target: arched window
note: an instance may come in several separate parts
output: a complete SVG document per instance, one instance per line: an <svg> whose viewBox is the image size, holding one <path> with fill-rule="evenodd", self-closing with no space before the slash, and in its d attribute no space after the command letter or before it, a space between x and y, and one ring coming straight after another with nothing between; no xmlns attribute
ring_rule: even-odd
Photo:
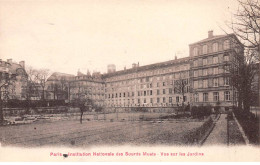
<svg viewBox="0 0 260 165"><path fill-rule="evenodd" d="M224 50L226 50L230 48L230 41L229 40L225 40L224 43Z"/></svg>
<svg viewBox="0 0 260 165"><path fill-rule="evenodd" d="M206 54L207 53L207 49L208 49L207 45L203 45L203 54Z"/></svg>
<svg viewBox="0 0 260 165"><path fill-rule="evenodd" d="M218 43L213 43L213 52L217 52L218 50Z"/></svg>

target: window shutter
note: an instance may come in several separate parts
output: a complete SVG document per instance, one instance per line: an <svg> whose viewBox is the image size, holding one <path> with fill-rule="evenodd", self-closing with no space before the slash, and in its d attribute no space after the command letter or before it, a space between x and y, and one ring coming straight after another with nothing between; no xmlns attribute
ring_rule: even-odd
<svg viewBox="0 0 260 165"><path fill-rule="evenodd" d="M203 81L201 80L199 80L199 88L203 88Z"/></svg>
<svg viewBox="0 0 260 165"><path fill-rule="evenodd" d="M209 87L213 87L213 79L211 77L208 81L208 85Z"/></svg>
<svg viewBox="0 0 260 165"><path fill-rule="evenodd" d="M213 72L213 68L208 68L208 75L212 75Z"/></svg>
<svg viewBox="0 0 260 165"><path fill-rule="evenodd" d="M223 77L220 77L219 80L219 86L224 86L224 81Z"/></svg>
<svg viewBox="0 0 260 165"><path fill-rule="evenodd" d="M204 59L200 58L198 60L198 66L202 66L203 64L203 60Z"/></svg>
<svg viewBox="0 0 260 165"><path fill-rule="evenodd" d="M223 61L223 54L221 54L217 57L219 57L219 63L222 63Z"/></svg>
<svg viewBox="0 0 260 165"><path fill-rule="evenodd" d="M218 70L219 69L218 73L219 71L219 74L222 74L223 72L223 66L219 66Z"/></svg>
<svg viewBox="0 0 260 165"><path fill-rule="evenodd" d="M208 64L212 64L213 58L213 56L209 56L208 59Z"/></svg>
<svg viewBox="0 0 260 165"><path fill-rule="evenodd" d="M198 75L201 76L202 76L202 69L199 69L198 71Z"/></svg>

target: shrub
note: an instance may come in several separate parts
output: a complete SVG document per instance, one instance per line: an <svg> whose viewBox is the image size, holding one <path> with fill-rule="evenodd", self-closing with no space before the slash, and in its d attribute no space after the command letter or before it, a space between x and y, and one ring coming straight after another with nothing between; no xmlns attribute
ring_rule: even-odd
<svg viewBox="0 0 260 165"><path fill-rule="evenodd" d="M200 106L196 107L198 106L193 106L191 110L191 115L195 118L203 118L204 116L208 116L212 113L211 112L212 107L208 105L209 106Z"/></svg>
<svg viewBox="0 0 260 165"><path fill-rule="evenodd" d="M251 112L247 112L237 108L234 108L234 113L238 121L242 127L250 142L251 143L255 144L259 144L259 118L255 116Z"/></svg>
<svg viewBox="0 0 260 165"><path fill-rule="evenodd" d="M183 137L186 139L186 143L191 144L197 143L199 141L204 137L206 132L212 127L213 123L213 121L211 117L209 117L203 124L203 125L198 128L193 129L188 133Z"/></svg>
<svg viewBox="0 0 260 165"><path fill-rule="evenodd" d="M193 106L191 109L191 114L193 117L197 117L198 112L196 111L198 111L198 107L197 106Z"/></svg>

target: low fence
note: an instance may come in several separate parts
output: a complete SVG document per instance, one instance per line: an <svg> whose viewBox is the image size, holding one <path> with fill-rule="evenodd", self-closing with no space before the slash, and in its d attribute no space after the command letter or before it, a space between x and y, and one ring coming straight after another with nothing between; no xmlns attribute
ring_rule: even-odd
<svg viewBox="0 0 260 165"><path fill-rule="evenodd" d="M154 113L152 112L163 113L172 113L178 111L176 110L181 108L179 107L180 108L174 107L108 107L104 110L108 113L125 112L147 112Z"/></svg>
<svg viewBox="0 0 260 165"><path fill-rule="evenodd" d="M254 117L259 117L260 115L260 107L252 106L250 106L250 112L256 116Z"/></svg>
<svg viewBox="0 0 260 165"><path fill-rule="evenodd" d="M209 116L206 120L203 125L198 128L192 129L189 133L184 136L184 138L186 142L186 144L197 144L201 142L199 141L202 141L210 130L211 130L214 125L214 123L211 116Z"/></svg>
<svg viewBox="0 0 260 165"><path fill-rule="evenodd" d="M81 110L77 107L59 106L55 106L57 107L44 107L26 108L3 108L3 112L4 116L22 115L25 114L52 114L71 113L79 113L80 111ZM105 114L112 113L128 113L139 112L158 113L169 113L180 112L182 111L178 111L176 108L170 107L151 107L147 108L139 107L119 107L115 108L107 108L103 110L105 111L100 113L107 113ZM93 108L93 111L89 112L84 112L87 114L95 113L95 114L99 112L95 112Z"/></svg>
<svg viewBox="0 0 260 165"><path fill-rule="evenodd" d="M69 112L69 108L65 106L60 106L56 107L41 107L26 109L28 108L3 108L3 115L6 116L11 116L15 115L15 116L19 115L28 114L50 114L61 113L65 113Z"/></svg>

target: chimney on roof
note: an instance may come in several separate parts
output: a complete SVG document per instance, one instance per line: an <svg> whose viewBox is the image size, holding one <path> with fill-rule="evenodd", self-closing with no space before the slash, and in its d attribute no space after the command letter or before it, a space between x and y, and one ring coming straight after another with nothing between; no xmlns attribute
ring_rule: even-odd
<svg viewBox="0 0 260 165"><path fill-rule="evenodd" d="M116 72L116 65L112 64L109 64L107 67L107 73L112 73Z"/></svg>
<svg viewBox="0 0 260 165"><path fill-rule="evenodd" d="M21 68L25 68L25 61L20 61L19 64L23 67Z"/></svg>
<svg viewBox="0 0 260 165"><path fill-rule="evenodd" d="M175 54L175 60L177 60L177 56Z"/></svg>
<svg viewBox="0 0 260 165"><path fill-rule="evenodd" d="M208 38L212 38L213 36L213 30L209 30L211 31L208 31Z"/></svg>
<svg viewBox="0 0 260 165"><path fill-rule="evenodd" d="M139 63L138 61L137 67L139 67Z"/></svg>
<svg viewBox="0 0 260 165"><path fill-rule="evenodd" d="M124 70L126 70L126 66L125 65Z"/></svg>
<svg viewBox="0 0 260 165"><path fill-rule="evenodd" d="M11 64L12 64L12 59L7 59L7 62Z"/></svg>
<svg viewBox="0 0 260 165"><path fill-rule="evenodd" d="M91 74L88 68L87 73L88 74L86 75L91 76ZM93 76L94 71L92 74Z"/></svg>
<svg viewBox="0 0 260 165"><path fill-rule="evenodd" d="M80 74L80 69L78 69L77 74L78 77Z"/></svg>

